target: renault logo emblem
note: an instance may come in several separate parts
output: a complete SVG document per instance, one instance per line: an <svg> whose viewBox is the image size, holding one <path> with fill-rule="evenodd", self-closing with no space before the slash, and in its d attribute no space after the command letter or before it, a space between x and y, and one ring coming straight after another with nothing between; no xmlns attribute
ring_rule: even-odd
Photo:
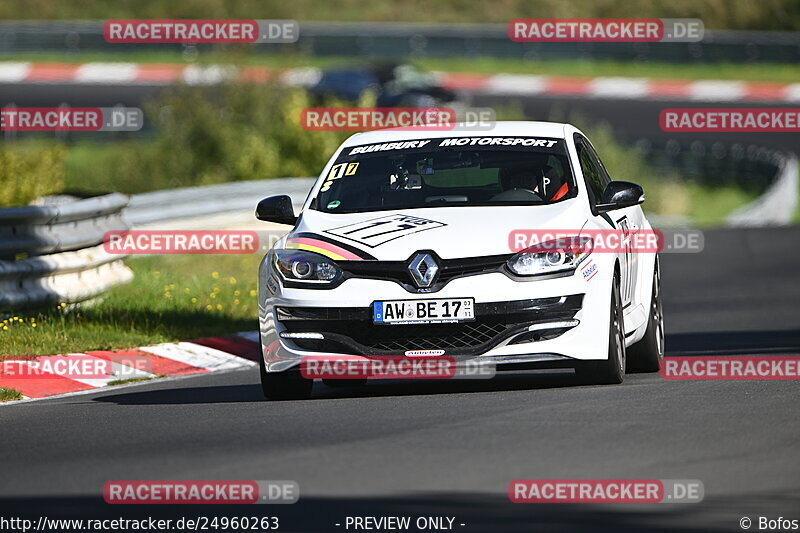
<svg viewBox="0 0 800 533"><path fill-rule="evenodd" d="M430 254L424 253L420 253L415 256L408 267L410 273L418 288L425 288L430 287L439 269L435 260Z"/></svg>

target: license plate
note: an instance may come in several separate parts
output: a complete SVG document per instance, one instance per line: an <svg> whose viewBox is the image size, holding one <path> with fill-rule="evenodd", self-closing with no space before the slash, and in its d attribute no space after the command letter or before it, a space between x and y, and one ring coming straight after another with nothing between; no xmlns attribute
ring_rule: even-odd
<svg viewBox="0 0 800 533"><path fill-rule="evenodd" d="M373 319L375 324L419 324L442 323L454 323L470 321L474 321L474 298L460 298L458 299L432 299L410 300L376 301L373 305Z"/></svg>

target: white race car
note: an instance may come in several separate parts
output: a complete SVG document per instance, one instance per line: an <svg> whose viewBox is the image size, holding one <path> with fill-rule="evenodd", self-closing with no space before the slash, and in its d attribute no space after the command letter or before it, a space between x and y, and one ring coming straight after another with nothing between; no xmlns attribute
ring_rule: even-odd
<svg viewBox="0 0 800 533"><path fill-rule="evenodd" d="M261 375L265 397L279 399L309 397L313 381L299 371L301 361L316 357L448 356L459 363L491 364L496 370L538 368L573 368L583 383L621 383L627 370L658 371L665 350L657 253L637 251L624 236L652 230L639 205L645 199L640 185L612 180L588 139L573 125L542 122L499 122L490 132L448 131L377 131L353 135L333 154L296 217L289 196L273 196L260 202L255 215L262 220L295 226L266 255L259 270L259 315L262 350ZM597 246L597 235L622 235L617 247ZM325 380L329 385L364 383L359 380Z"/></svg>

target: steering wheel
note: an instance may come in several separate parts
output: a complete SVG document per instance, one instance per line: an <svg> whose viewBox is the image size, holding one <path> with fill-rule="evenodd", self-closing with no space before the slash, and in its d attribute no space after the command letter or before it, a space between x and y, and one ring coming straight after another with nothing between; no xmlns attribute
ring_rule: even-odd
<svg viewBox="0 0 800 533"><path fill-rule="evenodd" d="M530 189L518 188L513 188L494 195L489 201L542 201L542 198Z"/></svg>

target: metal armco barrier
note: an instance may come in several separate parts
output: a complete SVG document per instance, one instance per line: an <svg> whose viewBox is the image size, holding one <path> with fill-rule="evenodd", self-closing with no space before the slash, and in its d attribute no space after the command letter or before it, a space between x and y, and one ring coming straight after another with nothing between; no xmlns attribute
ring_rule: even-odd
<svg viewBox="0 0 800 533"><path fill-rule="evenodd" d="M125 255L108 254L102 245L105 233L114 230L125 230L135 226L237 211L253 211L259 200L270 195L289 194L297 206L302 203L313 183L312 178L284 178L221 184L151 192L130 197L116 193L80 200L69 197L53 197L44 199L42 205L0 208L0 312L63 302L76 303L96 297L114 286L129 282L134 274L124 263Z"/></svg>
<svg viewBox="0 0 800 533"><path fill-rule="evenodd" d="M237 211L254 211L257 204L261 199L273 195L286 194L292 197L293 202L297 207L304 201L314 182L314 178L278 178L272 179L234 182L215 185L191 187L151 192L133 195L125 212L125 219L135 226L191 217L201 217L214 214Z"/></svg>
<svg viewBox="0 0 800 533"><path fill-rule="evenodd" d="M124 255L108 255L103 249L102 244L105 232L112 230L125 230L129 227L122 214L128 202L128 196L115 193L86 199L58 197L44 200L44 204L0 209L0 311L9 311L59 302L74 303L93 298L111 287L130 281L134 275L123 263Z"/></svg>
<svg viewBox="0 0 800 533"><path fill-rule="evenodd" d="M782 225L790 224L798 205L798 184L800 180L798 158L792 154L783 160L776 178L765 193L751 203L747 204L736 210L728 216L727 221L728 226L747 227Z"/></svg>
<svg viewBox="0 0 800 533"><path fill-rule="evenodd" d="M101 243L105 231L127 229L127 224L122 218L122 210L128 203L128 197L118 193L110 194L76 201L72 198L55 197L51 200L45 199L46 204L4 208L0 209L0 258L6 259L20 253L39 254L73 250Z"/></svg>

